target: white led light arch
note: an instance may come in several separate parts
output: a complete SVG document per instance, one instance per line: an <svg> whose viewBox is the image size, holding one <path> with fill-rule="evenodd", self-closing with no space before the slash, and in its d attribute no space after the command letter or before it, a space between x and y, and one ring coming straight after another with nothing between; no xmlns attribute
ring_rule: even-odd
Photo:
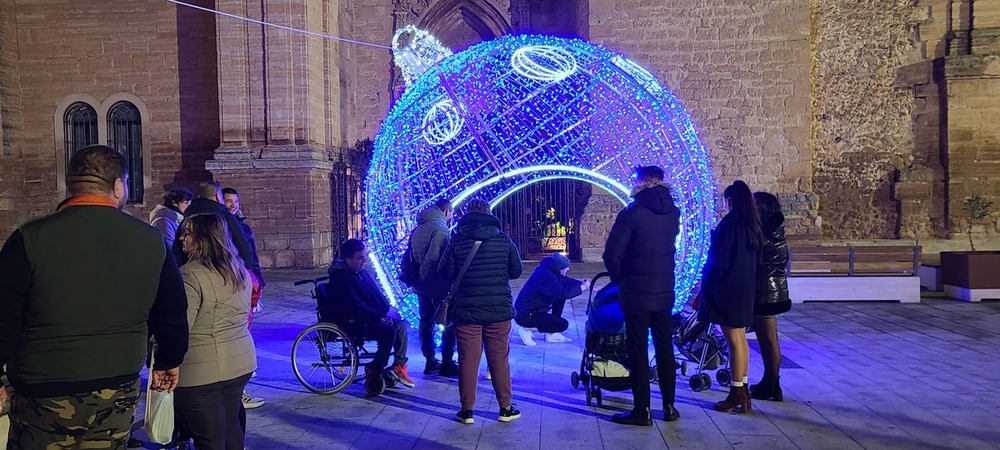
<svg viewBox="0 0 1000 450"><path fill-rule="evenodd" d="M432 64L411 85L393 107L375 139L375 153L365 183L365 219L372 263L379 280L406 320L417 323L416 298L396 279L398 264L418 214L441 197L459 204L475 196L496 204L510 194L531 183L554 178L567 178L591 182L627 202L635 165L661 165L682 216L682 231L677 242L676 297L685 301L705 262L710 230L715 223L716 185L709 158L685 109L645 69L621 55L580 40L520 35L484 42Z"/></svg>

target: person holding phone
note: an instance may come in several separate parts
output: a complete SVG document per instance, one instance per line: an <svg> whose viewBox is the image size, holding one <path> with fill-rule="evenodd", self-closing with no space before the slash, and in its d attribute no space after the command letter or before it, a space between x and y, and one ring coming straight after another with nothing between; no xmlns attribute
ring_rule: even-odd
<svg viewBox="0 0 1000 450"><path fill-rule="evenodd" d="M579 280L566 276L570 268L570 260L565 256L557 252L550 256L543 258L521 290L515 302L516 316L515 314L516 330L523 343L528 346L536 345L530 332L524 328L536 328L540 332L545 333L545 341L551 343L563 343L572 342L572 339L560 334L568 329L569 322L561 316L567 300L578 296L591 285L589 280Z"/></svg>

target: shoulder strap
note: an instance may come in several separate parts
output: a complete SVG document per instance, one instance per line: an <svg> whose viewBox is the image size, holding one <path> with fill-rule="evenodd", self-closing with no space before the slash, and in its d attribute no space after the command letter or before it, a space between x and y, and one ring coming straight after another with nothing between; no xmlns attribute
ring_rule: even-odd
<svg viewBox="0 0 1000 450"><path fill-rule="evenodd" d="M455 294L463 279L465 274L471 263L477 251L481 245L483 241L477 240L474 244L468 256L458 274L452 286L450 293L453 295Z"/></svg>

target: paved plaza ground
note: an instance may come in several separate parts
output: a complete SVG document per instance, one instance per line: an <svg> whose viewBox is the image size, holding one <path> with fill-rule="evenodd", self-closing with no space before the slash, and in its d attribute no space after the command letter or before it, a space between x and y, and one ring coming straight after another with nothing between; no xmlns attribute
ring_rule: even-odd
<svg viewBox="0 0 1000 450"><path fill-rule="evenodd" d="M569 374L579 368L582 351L586 295L570 301L564 314L571 322L572 343L523 346L516 336L512 340L511 358L515 403L523 413L521 419L508 423L497 422L497 405L489 382L481 378L474 425L461 425L453 419L458 407L457 380L421 375L424 364L414 330L410 331L410 372L417 385L414 389L389 389L381 398L366 398L360 383L332 396L312 395L297 382L290 365L291 344L299 331L316 320L308 286L293 287L292 281L322 274L318 271L270 272L264 299L266 311L253 322L260 369L249 385L253 394L268 400L263 407L249 411L248 449L502 449L509 450L599 448L615 449L694 448L839 449L862 448L1000 448L1000 389L992 376L1000 373L1000 337L993 331L1000 322L1000 303L973 304L929 296L920 304L872 303L818 303L799 305L778 320L785 361L781 373L785 402L754 401L751 415L719 413L710 408L726 395L716 383L710 391L692 392L685 377L678 379L677 406L682 419L670 424L658 420L649 428L621 426L610 422L611 415L631 407L631 392L604 392L604 407L587 406L584 391L572 388ZM751 382L758 380L763 367L751 341ZM572 276L593 276L599 265L574 265ZM660 398L653 386L654 417L659 416ZM519 288L534 266L526 264L525 275L514 285Z"/></svg>

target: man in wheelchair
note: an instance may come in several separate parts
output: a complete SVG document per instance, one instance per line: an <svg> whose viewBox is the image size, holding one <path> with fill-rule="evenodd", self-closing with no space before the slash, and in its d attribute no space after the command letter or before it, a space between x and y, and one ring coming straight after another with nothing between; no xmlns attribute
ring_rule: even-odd
<svg viewBox="0 0 1000 450"><path fill-rule="evenodd" d="M340 251L341 258L334 261L329 270L329 281L326 287L326 298L330 305L321 305L321 316L329 316L336 322L344 322L350 334L363 333L365 339L377 340L377 348L374 360L365 367L366 385L382 375L390 382L412 388L415 384L408 375L407 356L407 325L403 321L387 317L391 304L368 272L364 270L367 253L365 245L361 240L349 239L341 244ZM389 359L392 350L393 362L391 368L385 369Z"/></svg>

